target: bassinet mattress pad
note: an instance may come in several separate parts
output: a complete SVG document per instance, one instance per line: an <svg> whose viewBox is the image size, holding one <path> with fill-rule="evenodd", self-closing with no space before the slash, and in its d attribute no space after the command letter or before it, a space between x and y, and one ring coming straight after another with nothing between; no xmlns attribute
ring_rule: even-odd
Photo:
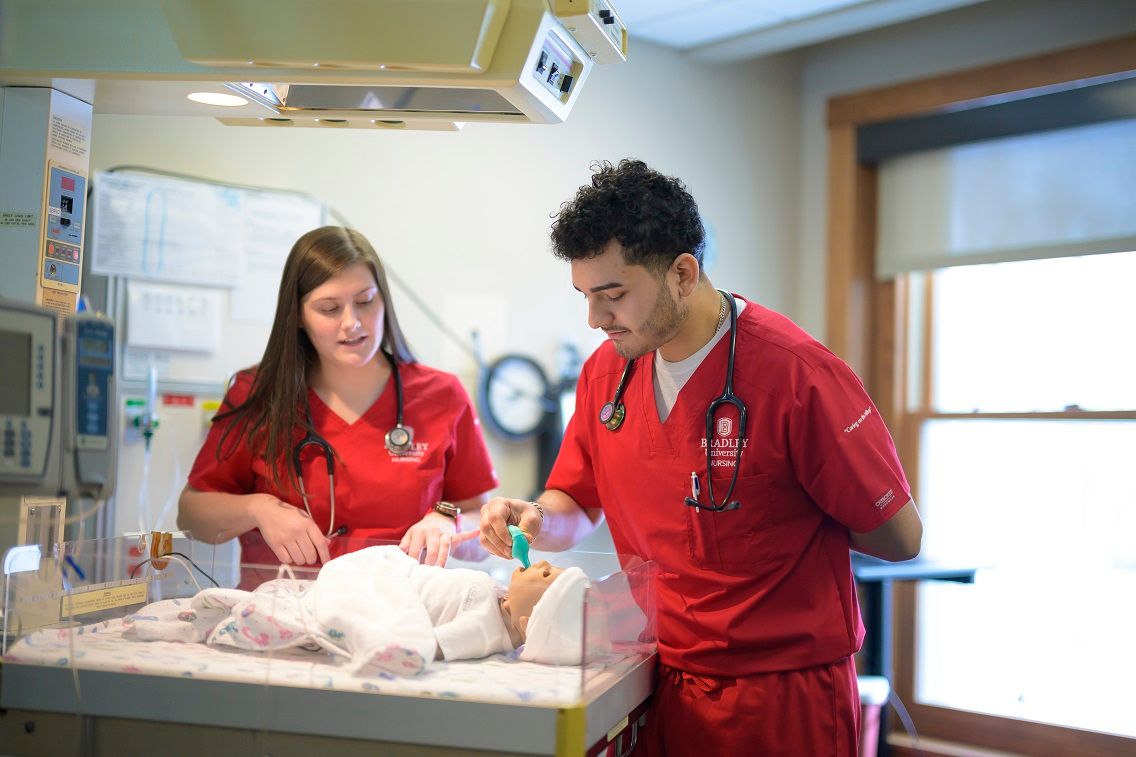
<svg viewBox="0 0 1136 757"><path fill-rule="evenodd" d="M257 684L466 700L497 703L568 707L583 700L582 667L541 665L517 660L516 653L500 654L479 660L437 662L416 676L397 676L378 670L351 673L345 666L333 663L325 652L298 647L265 653L191 642L134 640L124 617L79 627L33 631L13 645L3 659L8 663ZM608 686L642 658L641 653L621 654L617 651L601 664L588 664L588 688Z"/></svg>

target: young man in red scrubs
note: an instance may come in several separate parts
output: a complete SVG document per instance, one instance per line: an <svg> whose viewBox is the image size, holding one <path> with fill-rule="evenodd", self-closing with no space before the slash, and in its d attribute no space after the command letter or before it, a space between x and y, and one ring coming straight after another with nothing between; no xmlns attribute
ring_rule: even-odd
<svg viewBox="0 0 1136 757"><path fill-rule="evenodd" d="M681 182L630 159L613 166L605 162L558 215L551 234L556 255L571 262L572 284L588 301L589 324L610 337L585 363L578 381L576 408L540 503L497 497L482 508L481 540L488 550L503 557L510 553L509 523L535 536L534 547L550 550L569 548L606 517L617 553L653 560L658 564L658 624L660 675L641 748L646 754L856 755L860 708L853 657L864 636L849 559L849 548L890 560L911 559L919 550L923 528L889 433L863 385L847 365L784 316L714 287L702 268L704 229L695 202Z"/></svg>

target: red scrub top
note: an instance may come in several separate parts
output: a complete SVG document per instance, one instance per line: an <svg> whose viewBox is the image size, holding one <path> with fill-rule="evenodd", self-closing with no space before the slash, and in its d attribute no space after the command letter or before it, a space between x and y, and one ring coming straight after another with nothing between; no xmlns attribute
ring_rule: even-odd
<svg viewBox="0 0 1136 757"><path fill-rule="evenodd" d="M333 448L336 495L335 528L347 526L347 538L398 540L440 500L461 500L484 494L498 484L474 408L458 377L423 365L399 363L404 402L403 423L414 431L412 452L397 456L385 448L385 435L396 423L396 391L391 379L378 399L355 423L348 424L324 404L313 390L307 391L314 428ZM225 440L225 455L219 461L216 454L223 430L233 419L214 422L189 474L189 484L197 490L242 494L265 492L302 509L303 499L286 485L283 491L272 484L262 450L251 449L244 439L234 445L232 435ZM329 481L325 459L319 447L306 445L302 457L302 469L312 515L320 531L327 532L329 522ZM253 371L243 371L227 394L225 408L244 402L252 386ZM255 531L241 540L246 549L263 542ZM273 555L243 555L242 560L277 562ZM299 441L305 433L297 428L293 441ZM291 466L292 448L287 449L287 465Z"/></svg>
<svg viewBox="0 0 1136 757"><path fill-rule="evenodd" d="M749 301L739 315L734 390L748 408L746 436L734 498L742 503L739 509L719 513L687 507L692 471L702 477L702 501L706 501L707 444L713 453L714 494L721 503L734 468L737 412L723 412L706 440L705 412L709 403L723 392L730 340L729 333L716 345L679 393L666 423L660 423L654 396L653 353L639 357L625 393L626 419L616 432L609 431L597 420L603 404L613 398L625 363L606 342L585 363L578 383L576 407L547 487L568 492L583 508L603 508L617 552L658 562L658 629L660 662L679 670L708 675L744 676L832 663L859 650L864 634L849 560L850 531L867 532L877 528L910 500L909 488L889 433L858 378L846 364L784 316Z"/></svg>

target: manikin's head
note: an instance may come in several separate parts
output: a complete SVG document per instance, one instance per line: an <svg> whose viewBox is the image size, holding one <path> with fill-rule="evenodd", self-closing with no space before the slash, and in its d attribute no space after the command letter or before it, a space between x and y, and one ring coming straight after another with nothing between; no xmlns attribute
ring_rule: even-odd
<svg viewBox="0 0 1136 757"><path fill-rule="evenodd" d="M501 603L509 622L526 644L519 659L549 664L579 664L582 658L584 619L584 593L591 583L579 567L562 568L554 567L546 561L540 561L527 568L519 567L514 571L506 596ZM597 628L588 631L590 652L607 651L608 644Z"/></svg>
<svg viewBox="0 0 1136 757"><path fill-rule="evenodd" d="M513 572L508 589L502 604L512 626L519 634L522 639L527 638L527 629L535 607L555 580L564 573L566 569L553 566L545 560L534 564L530 568L519 567Z"/></svg>

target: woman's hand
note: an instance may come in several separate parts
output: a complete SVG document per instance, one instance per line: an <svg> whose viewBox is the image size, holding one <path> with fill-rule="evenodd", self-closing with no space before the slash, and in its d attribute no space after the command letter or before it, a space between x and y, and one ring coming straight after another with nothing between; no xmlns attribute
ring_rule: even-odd
<svg viewBox="0 0 1136 757"><path fill-rule="evenodd" d="M442 566L448 561L453 546L477 537L478 531L455 532L455 520L437 512L430 512L417 523L409 528L400 543L399 548L413 558L418 559L425 548L426 554L422 564Z"/></svg>
<svg viewBox="0 0 1136 757"><path fill-rule="evenodd" d="M540 533L543 523L543 512L540 506L530 501L500 497L495 497L482 507L480 526L480 540L485 549L492 554L508 559L512 559L512 537L508 529L508 525L516 525L524 532L531 544Z"/></svg>
<svg viewBox="0 0 1136 757"><path fill-rule="evenodd" d="M329 540L316 525L307 512L280 500L269 494L249 495L257 498L250 504L250 511L264 540L281 562L286 564L307 565L330 561Z"/></svg>

